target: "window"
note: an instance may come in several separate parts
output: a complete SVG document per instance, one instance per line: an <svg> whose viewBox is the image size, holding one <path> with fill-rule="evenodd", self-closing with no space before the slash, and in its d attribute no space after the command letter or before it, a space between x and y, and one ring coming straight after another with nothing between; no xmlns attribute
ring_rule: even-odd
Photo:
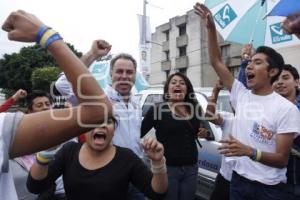
<svg viewBox="0 0 300 200"><path fill-rule="evenodd" d="M168 78L170 74L170 70L165 70L166 78L167 81L167 77Z"/></svg>
<svg viewBox="0 0 300 200"><path fill-rule="evenodd" d="M230 104L230 99L229 95L220 95L218 96L217 105L217 111L224 111L233 113L233 111Z"/></svg>
<svg viewBox="0 0 300 200"><path fill-rule="evenodd" d="M166 37L166 41L169 41L169 30L168 30L164 32Z"/></svg>
<svg viewBox="0 0 300 200"><path fill-rule="evenodd" d="M179 28L179 36L185 35L186 33L186 24L182 24L184 25L181 25L177 28Z"/></svg>
<svg viewBox="0 0 300 200"><path fill-rule="evenodd" d="M228 44L229 45L225 45L221 46L221 56L224 57L230 56L229 55L230 51L229 53L230 50L230 45Z"/></svg>
<svg viewBox="0 0 300 200"><path fill-rule="evenodd" d="M179 47L179 57L184 56L186 56L186 46L181 46L183 47Z"/></svg>
<svg viewBox="0 0 300 200"><path fill-rule="evenodd" d="M144 104L142 108L142 116L144 117L145 115L151 107L153 107L155 103L162 102L163 102L163 95L161 94L149 94L146 99Z"/></svg>
<svg viewBox="0 0 300 200"><path fill-rule="evenodd" d="M169 61L170 59L169 55L169 51L164 51L165 55L165 61Z"/></svg>
<svg viewBox="0 0 300 200"><path fill-rule="evenodd" d="M235 78L238 78L239 70L240 70L240 66L232 66L228 67L230 71Z"/></svg>
<svg viewBox="0 0 300 200"><path fill-rule="evenodd" d="M185 74L186 75L187 68L182 68L178 69L179 72Z"/></svg>

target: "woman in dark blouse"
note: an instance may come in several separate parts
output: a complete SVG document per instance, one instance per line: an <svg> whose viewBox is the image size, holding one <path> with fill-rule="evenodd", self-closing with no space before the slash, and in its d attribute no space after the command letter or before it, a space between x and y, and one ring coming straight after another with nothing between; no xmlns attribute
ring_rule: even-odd
<svg viewBox="0 0 300 200"><path fill-rule="evenodd" d="M141 133L141 137L145 136L150 129L154 127L156 130L156 134L157 140L163 144L165 150L165 154L167 165L169 187L167 195L167 199L174 200L193 200L196 190L198 169L197 162L198 153L197 149L196 140L198 136L205 137L210 129L209 125L207 121L202 120L202 109L197 100L190 80L183 73L175 73L168 78L164 87L164 102L156 104L154 107L150 108L142 122Z"/></svg>
<svg viewBox="0 0 300 200"><path fill-rule="evenodd" d="M138 157L129 149L116 146L111 143L115 128L114 120L110 119L107 123L85 134L86 138L86 142L82 144L71 142L65 145L56 153L54 158L50 163L46 162L50 153L41 152L37 154L36 161L31 168L27 182L27 186L30 192L39 193L52 186L56 179L62 175L67 199L74 200L112 200L127 199L127 192L129 183L131 183L147 196L153 199L162 199L167 190L168 184L164 154L164 148L160 143L153 139L148 139L144 140L142 146L145 152L151 158L151 172L148 168L139 157Z"/></svg>

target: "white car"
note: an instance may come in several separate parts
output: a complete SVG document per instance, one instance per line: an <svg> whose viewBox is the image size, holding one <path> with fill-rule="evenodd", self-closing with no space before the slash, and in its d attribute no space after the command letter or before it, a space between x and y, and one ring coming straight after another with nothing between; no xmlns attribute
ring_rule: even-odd
<svg viewBox="0 0 300 200"><path fill-rule="evenodd" d="M198 199L209 199L210 196L213 189L216 176L219 171L221 163L221 156L217 149L221 143L216 142L221 139L221 129L214 124L210 123L211 129L214 136L212 140L203 139L199 139L202 147L201 149L198 145L198 183L196 195ZM159 102L163 102L163 89L162 85L157 87L153 87L142 91L135 95L136 98L139 98L140 104L143 110L142 114L143 118L147 112L152 105ZM217 104L217 111L222 111L231 112L231 108L229 102L229 92L221 90ZM212 88L196 88L195 91L197 99L205 112L207 105L207 97L211 95ZM151 129L148 134L155 135L155 130Z"/></svg>

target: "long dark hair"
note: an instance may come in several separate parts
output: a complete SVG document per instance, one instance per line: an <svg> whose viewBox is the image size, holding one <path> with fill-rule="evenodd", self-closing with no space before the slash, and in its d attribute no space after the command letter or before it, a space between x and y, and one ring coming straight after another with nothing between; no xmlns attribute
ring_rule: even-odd
<svg viewBox="0 0 300 200"><path fill-rule="evenodd" d="M193 106L194 111L196 111L196 109L200 107L195 93L192 85L188 77L182 73L178 72L175 73L169 76L165 83L164 88L163 100L166 102L170 101L169 100L168 88L171 80L174 76L178 76L182 78L184 81L187 87L187 93L184 99L184 103L185 102L192 104ZM187 108L190 109L190 107ZM192 111L190 110L189 110L190 112Z"/></svg>

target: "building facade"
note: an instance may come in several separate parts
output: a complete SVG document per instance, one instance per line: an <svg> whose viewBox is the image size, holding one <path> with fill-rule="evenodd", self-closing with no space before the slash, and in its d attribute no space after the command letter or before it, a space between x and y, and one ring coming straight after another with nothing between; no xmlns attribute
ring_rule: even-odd
<svg viewBox="0 0 300 200"><path fill-rule="evenodd" d="M171 18L168 23L163 24L157 27L155 31L152 35L151 41L152 45L151 52L151 65L149 82L151 85L164 83L168 75L178 71L185 73L189 77L192 82L194 87L210 87L214 85L217 79L217 76L210 64L208 55L207 40L207 34L205 26L198 16L191 10L184 15ZM226 42L222 38L221 36L218 36L219 46L220 44L222 58L233 74L237 76L239 70L240 60L240 56L242 45ZM286 63L290 63L300 69L300 61L296 59L297 55L300 55L300 45L289 48L281 49L278 51L284 56Z"/></svg>

